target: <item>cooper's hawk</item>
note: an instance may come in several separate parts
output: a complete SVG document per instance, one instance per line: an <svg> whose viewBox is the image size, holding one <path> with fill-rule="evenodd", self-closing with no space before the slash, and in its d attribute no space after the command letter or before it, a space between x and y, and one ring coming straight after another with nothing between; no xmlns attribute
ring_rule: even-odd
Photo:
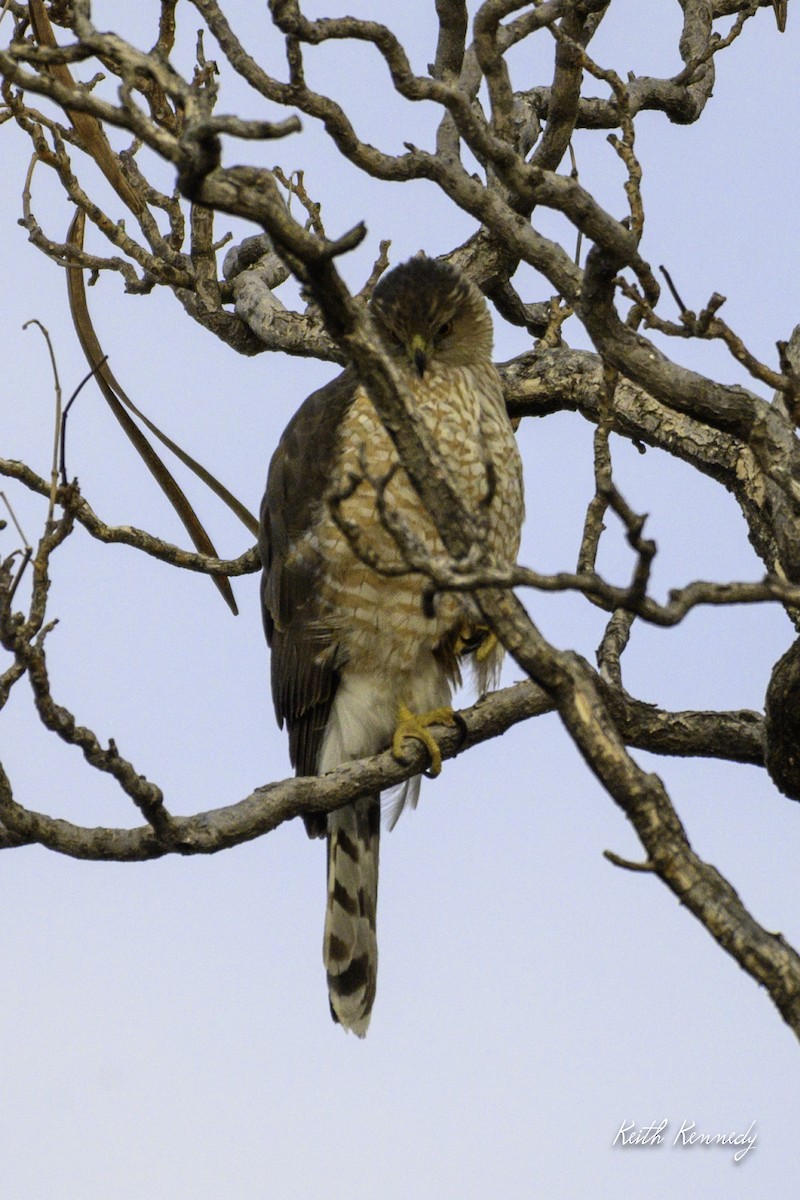
<svg viewBox="0 0 800 1200"><path fill-rule="evenodd" d="M482 689L499 667L502 651L467 594L445 593L438 596L433 617L423 611L424 576L409 571L398 542L377 509L377 489L383 488L384 511L402 519L405 528L431 556L444 554L442 543L369 398L351 368L305 401L289 424L272 459L261 514L262 597L266 635L272 651L272 691L278 723L288 727L291 759L298 775L322 774L343 763L387 749L397 728L426 739L425 724L443 718L464 657L471 659ZM490 559L506 565L516 560L523 512L521 464L492 357L492 322L480 291L453 267L419 256L389 272L375 288L370 309L382 341L416 400L418 413L437 442L452 485L468 510L480 518ZM328 890L323 949L333 1019L364 1036L375 996L377 966L376 921L380 803L374 795L327 815L306 818L309 834L328 838ZM406 786L405 800L416 803L419 779Z"/></svg>

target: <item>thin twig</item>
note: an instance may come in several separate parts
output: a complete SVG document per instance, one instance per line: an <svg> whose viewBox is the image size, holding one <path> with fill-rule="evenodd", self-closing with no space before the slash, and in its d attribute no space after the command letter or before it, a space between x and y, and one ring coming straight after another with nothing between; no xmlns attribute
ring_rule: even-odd
<svg viewBox="0 0 800 1200"><path fill-rule="evenodd" d="M653 873L657 870L655 864L648 860L639 862L626 859L609 850L604 850L603 855L607 860L617 867L633 872Z"/></svg>
<svg viewBox="0 0 800 1200"><path fill-rule="evenodd" d="M58 472L61 429L62 395L56 360L49 332L45 326L35 317L23 324L22 329L26 330L32 325L38 327L47 344L54 381L55 401L55 415L50 494L47 518L48 529L53 521L59 477Z"/></svg>
<svg viewBox="0 0 800 1200"><path fill-rule="evenodd" d="M67 486L67 476L65 454L66 432L67 419L71 406L85 385L107 361L107 354L86 374L73 392L64 408L61 423L60 450L60 477L63 487Z"/></svg>

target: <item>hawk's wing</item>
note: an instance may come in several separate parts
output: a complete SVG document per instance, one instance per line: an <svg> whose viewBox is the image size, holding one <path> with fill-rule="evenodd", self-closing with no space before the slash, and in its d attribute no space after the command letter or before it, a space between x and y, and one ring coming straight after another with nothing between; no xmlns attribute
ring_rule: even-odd
<svg viewBox="0 0 800 1200"><path fill-rule="evenodd" d="M335 629L328 623L320 598L320 579L324 564L313 537L306 536L320 519L324 495L332 474L340 425L356 391L357 381L353 371L348 370L307 398L288 425L271 461L266 490L261 506L259 544L263 568L262 599L264 626L271 653L271 672L273 700L279 725L288 727L291 761L298 775L316 774L318 755L342 665ZM321 824L312 822L309 832L324 833L325 817Z"/></svg>

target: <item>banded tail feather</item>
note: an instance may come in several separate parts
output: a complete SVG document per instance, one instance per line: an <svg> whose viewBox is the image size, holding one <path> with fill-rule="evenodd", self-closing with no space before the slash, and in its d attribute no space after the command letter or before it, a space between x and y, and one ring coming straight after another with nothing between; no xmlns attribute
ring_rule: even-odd
<svg viewBox="0 0 800 1200"><path fill-rule="evenodd" d="M377 971L376 919L380 828L380 803L378 797L367 797L330 814L328 820L328 890L323 945L323 957L327 974L330 1006L333 1019L362 1038L366 1034L376 991Z"/></svg>

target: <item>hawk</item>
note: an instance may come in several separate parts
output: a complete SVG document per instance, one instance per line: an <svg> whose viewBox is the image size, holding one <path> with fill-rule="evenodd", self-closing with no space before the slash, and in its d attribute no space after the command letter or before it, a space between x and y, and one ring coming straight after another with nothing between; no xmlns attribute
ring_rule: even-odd
<svg viewBox="0 0 800 1200"><path fill-rule="evenodd" d="M503 651L466 593L440 593L431 616L423 607L424 575L411 571L391 527L401 526L431 557L446 553L435 527L398 458L397 452L356 373L351 368L306 399L288 425L272 458L261 513L262 602L266 636L271 649L272 694L278 723L287 725L291 760L298 775L318 775L391 746L399 757L404 736L419 737L430 748L433 774L442 763L427 725L452 722L451 695L465 659L471 661L481 691L498 671ZM418 414L436 442L453 487L467 509L480 518L488 559L504 566L516 560L524 509L520 458L492 357L493 329L487 306L478 288L452 266L420 255L390 271L375 287L370 304L374 327L415 400ZM328 882L323 949L333 1019L364 1037L375 997L377 968L376 916L381 798L372 795L326 815L310 814L305 822L311 836L327 836ZM405 786L400 805L417 802L419 777Z"/></svg>

